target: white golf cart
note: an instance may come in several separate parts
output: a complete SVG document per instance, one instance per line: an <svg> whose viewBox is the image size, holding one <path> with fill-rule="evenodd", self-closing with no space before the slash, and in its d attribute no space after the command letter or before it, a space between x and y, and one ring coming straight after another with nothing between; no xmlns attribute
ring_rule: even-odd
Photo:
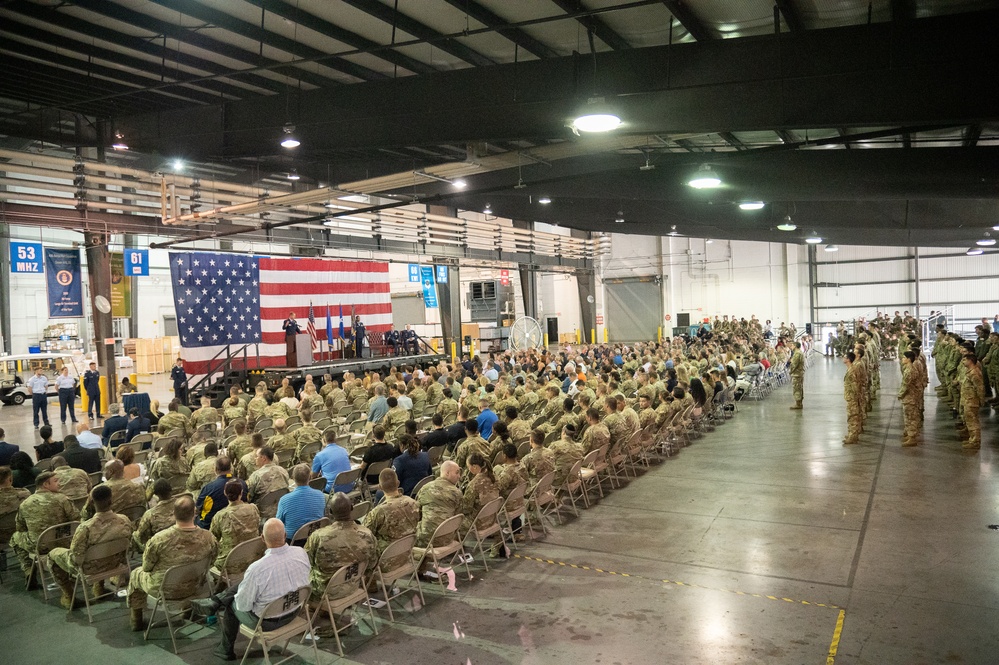
<svg viewBox="0 0 999 665"><path fill-rule="evenodd" d="M55 386L55 376L65 367L69 367L69 375L75 379L77 397L80 395L80 386L81 368L85 358L64 354L41 354L27 354L0 356L0 403L7 405L20 405L30 398L26 382L38 367L43 369L49 381L49 386L47 392L48 396L57 396L58 392Z"/></svg>

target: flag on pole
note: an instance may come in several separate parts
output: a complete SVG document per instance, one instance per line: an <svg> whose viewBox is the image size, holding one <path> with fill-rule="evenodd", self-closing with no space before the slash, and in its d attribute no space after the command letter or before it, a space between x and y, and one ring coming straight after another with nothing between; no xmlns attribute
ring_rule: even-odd
<svg viewBox="0 0 999 665"><path fill-rule="evenodd" d="M313 351L317 351L318 343L314 310L312 302L310 301L308 318L307 331L310 336L311 346Z"/></svg>
<svg viewBox="0 0 999 665"><path fill-rule="evenodd" d="M333 341L333 331L331 315L331 310L329 304L327 304L326 328L327 340L330 347L332 347Z"/></svg>
<svg viewBox="0 0 999 665"><path fill-rule="evenodd" d="M339 307L339 337L342 341L345 336L345 330L343 318L343 308L342 303Z"/></svg>

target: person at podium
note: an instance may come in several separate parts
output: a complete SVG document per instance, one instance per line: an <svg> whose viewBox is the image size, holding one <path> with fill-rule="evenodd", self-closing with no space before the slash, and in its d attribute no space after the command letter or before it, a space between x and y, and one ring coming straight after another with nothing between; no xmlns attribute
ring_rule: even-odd
<svg viewBox="0 0 999 665"><path fill-rule="evenodd" d="M360 316L355 316L353 324L353 335L355 346L355 353L358 358L368 357L370 354L366 353L367 343L365 326L361 321Z"/></svg>
<svg viewBox="0 0 999 665"><path fill-rule="evenodd" d="M286 338L286 366L291 367L297 366L297 353L296 336L302 331L296 320L295 313L290 311L287 319L285 319L282 325Z"/></svg>

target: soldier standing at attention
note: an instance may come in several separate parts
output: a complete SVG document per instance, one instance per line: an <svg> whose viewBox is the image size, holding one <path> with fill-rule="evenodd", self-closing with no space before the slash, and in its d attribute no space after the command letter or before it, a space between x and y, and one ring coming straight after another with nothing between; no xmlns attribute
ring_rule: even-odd
<svg viewBox="0 0 999 665"><path fill-rule="evenodd" d="M862 394L860 382L859 366L856 362L856 355L852 350L844 355L844 363L847 368L844 378L844 394L847 410L848 432L843 441L843 445L859 444L859 436L862 426Z"/></svg>
<svg viewBox="0 0 999 665"><path fill-rule="evenodd" d="M183 366L183 362L181 358L177 358L174 366L172 367L170 377L173 383L175 398L183 404L187 404L187 377L186 372Z"/></svg>
<svg viewBox="0 0 999 665"><path fill-rule="evenodd" d="M969 439L962 445L962 449L977 450L981 447L981 426L979 413L984 395L984 386L981 370L976 356L972 353L965 353L962 363L964 364L965 369L960 386L960 401L963 408L963 416Z"/></svg>
<svg viewBox="0 0 999 665"><path fill-rule="evenodd" d="M83 380L83 387L88 397L87 416L96 420L102 418L100 401L101 402L100 386L99 382L100 378L100 374L97 369L97 363L91 362L88 370L84 373Z"/></svg>
<svg viewBox="0 0 999 665"><path fill-rule="evenodd" d="M796 410L801 410L803 407L803 387L805 368L804 356L801 350L801 342L795 342L791 358L789 371L792 381L792 388L795 404L789 409Z"/></svg>
<svg viewBox="0 0 999 665"><path fill-rule="evenodd" d="M915 354L911 351L905 351L902 360L902 376L898 396L903 408L903 427L902 446L905 447L917 445L919 422L919 394L922 390L921 379L918 369L914 366Z"/></svg>

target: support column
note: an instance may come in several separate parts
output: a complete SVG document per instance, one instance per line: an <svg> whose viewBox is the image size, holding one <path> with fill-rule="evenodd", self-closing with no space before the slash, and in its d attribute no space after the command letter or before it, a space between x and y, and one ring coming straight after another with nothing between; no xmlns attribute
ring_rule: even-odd
<svg viewBox="0 0 999 665"><path fill-rule="evenodd" d="M596 293L595 274L593 270L576 272L580 306L582 339L589 344L591 332L596 330Z"/></svg>
<svg viewBox="0 0 999 665"><path fill-rule="evenodd" d="M10 227L6 224L0 224L0 339L2 343L0 351L11 353L11 317L10 298L11 288L10 265Z"/></svg>
<svg viewBox="0 0 999 665"><path fill-rule="evenodd" d="M451 343L455 344L457 358L460 359L462 351L460 292L460 273L457 261L440 257L435 257L433 262L436 276L437 266L448 266L448 280L446 284L437 283L438 304L440 312L443 343L443 353L447 355L451 354Z"/></svg>
<svg viewBox="0 0 999 665"><path fill-rule="evenodd" d="M129 310L131 315L128 319L129 333L129 337L134 338L139 337L138 330L138 278L127 276L124 278L129 280L130 288L130 297ZM123 241L123 252L127 253L128 250L138 248L138 237L133 234L125 234Z"/></svg>
<svg viewBox="0 0 999 665"><path fill-rule="evenodd" d="M524 306L524 315L532 318L537 319L537 274L534 265L519 264L518 269Z"/></svg>
<svg viewBox="0 0 999 665"><path fill-rule="evenodd" d="M86 231L84 235L87 258L87 266L90 288L91 308L93 313L94 333L99 368L107 378L109 403L117 401L116 395L117 385L114 351L114 344L104 344L105 339L114 339L113 320L111 312L101 312L96 305L96 296L103 296L110 304L111 294L111 271L108 245L109 235L100 232Z"/></svg>

